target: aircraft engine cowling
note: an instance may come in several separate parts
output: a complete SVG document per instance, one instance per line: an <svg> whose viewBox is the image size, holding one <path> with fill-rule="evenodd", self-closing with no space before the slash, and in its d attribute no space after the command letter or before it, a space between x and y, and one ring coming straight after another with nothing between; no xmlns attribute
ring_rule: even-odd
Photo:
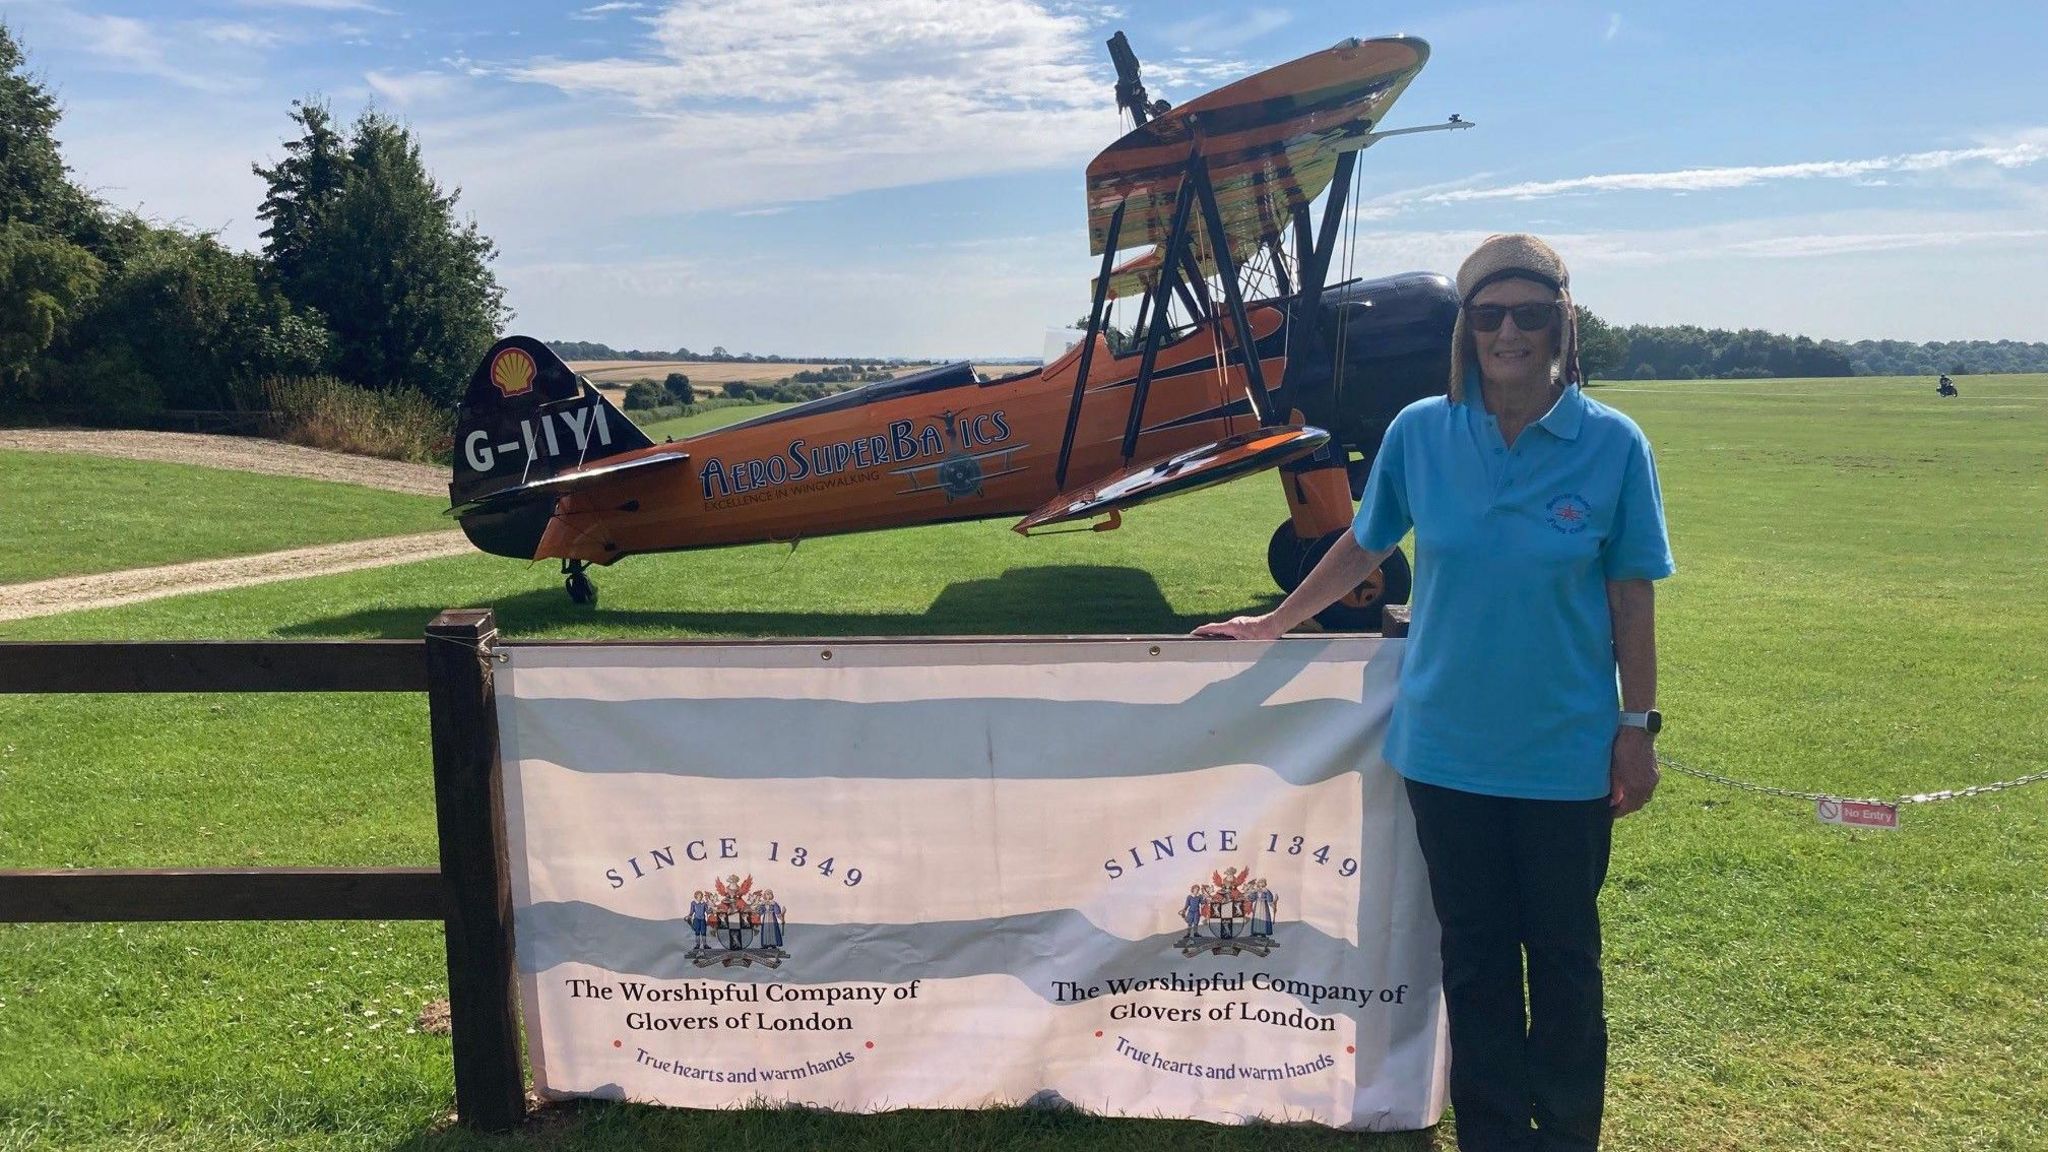
<svg viewBox="0 0 2048 1152"><path fill-rule="evenodd" d="M1454 283L1437 273L1415 272L1357 282L1325 290L1320 301L1318 331L1332 365L1341 357L1342 368L1333 382L1336 432L1348 449L1359 455L1350 462L1354 499L1358 494L1388 425L1401 409L1414 401L1446 392L1452 337L1460 304Z"/></svg>

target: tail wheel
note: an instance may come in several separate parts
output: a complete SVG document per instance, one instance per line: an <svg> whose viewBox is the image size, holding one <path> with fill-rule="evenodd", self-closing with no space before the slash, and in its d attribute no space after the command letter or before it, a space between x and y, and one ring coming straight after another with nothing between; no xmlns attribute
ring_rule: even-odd
<svg viewBox="0 0 2048 1152"><path fill-rule="evenodd" d="M1381 630L1383 609L1387 604L1406 604L1412 589L1412 571L1406 555L1397 547L1370 577L1316 616L1318 623L1328 631L1372 632ZM1318 539L1303 556L1295 582L1297 584L1310 573L1343 533L1339 531Z"/></svg>
<svg viewBox="0 0 2048 1152"><path fill-rule="evenodd" d="M1270 539L1267 552L1267 560L1269 571L1276 585L1285 593L1290 593L1298 586L1301 577L1308 569L1302 567L1305 546L1297 533L1291 520L1281 521Z"/></svg>

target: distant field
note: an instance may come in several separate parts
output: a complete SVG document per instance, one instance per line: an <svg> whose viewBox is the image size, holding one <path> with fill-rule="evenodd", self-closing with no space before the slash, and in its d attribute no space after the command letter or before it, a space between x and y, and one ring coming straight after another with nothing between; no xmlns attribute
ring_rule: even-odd
<svg viewBox="0 0 2048 1152"><path fill-rule="evenodd" d="M716 385L737 381L775 381L802 371L814 371L844 365L847 361L790 363L604 360L567 361L571 370L583 375L607 392L623 391L626 386L641 380L661 381L670 373L683 373L695 386ZM890 369L894 374L909 371L923 365L901 365Z"/></svg>
<svg viewBox="0 0 2048 1152"><path fill-rule="evenodd" d="M795 406L787 403L766 403L757 405L734 405L643 426L642 430L657 442L666 438L680 439Z"/></svg>

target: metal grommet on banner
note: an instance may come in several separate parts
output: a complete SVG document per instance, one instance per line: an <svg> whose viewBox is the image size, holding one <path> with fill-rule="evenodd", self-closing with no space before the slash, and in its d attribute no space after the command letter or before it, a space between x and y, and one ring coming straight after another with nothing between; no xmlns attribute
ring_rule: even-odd
<svg viewBox="0 0 2048 1152"><path fill-rule="evenodd" d="M1157 645L1152 645L1149 649L1149 655L1157 656L1161 654L1162 650L1161 646Z"/></svg>
<svg viewBox="0 0 2048 1152"><path fill-rule="evenodd" d="M828 662L833 659L833 654L831 650L827 649L820 652L820 659Z"/></svg>

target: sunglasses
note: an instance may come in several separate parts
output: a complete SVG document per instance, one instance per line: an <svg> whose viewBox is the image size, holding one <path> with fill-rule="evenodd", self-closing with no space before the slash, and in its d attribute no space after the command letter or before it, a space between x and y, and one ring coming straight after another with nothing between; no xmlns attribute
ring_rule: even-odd
<svg viewBox="0 0 2048 1152"><path fill-rule="evenodd" d="M1465 314L1473 329L1480 332L1494 332L1500 329L1505 319L1511 315L1516 328L1526 333L1547 330L1557 317L1560 301L1506 305L1467 305Z"/></svg>

